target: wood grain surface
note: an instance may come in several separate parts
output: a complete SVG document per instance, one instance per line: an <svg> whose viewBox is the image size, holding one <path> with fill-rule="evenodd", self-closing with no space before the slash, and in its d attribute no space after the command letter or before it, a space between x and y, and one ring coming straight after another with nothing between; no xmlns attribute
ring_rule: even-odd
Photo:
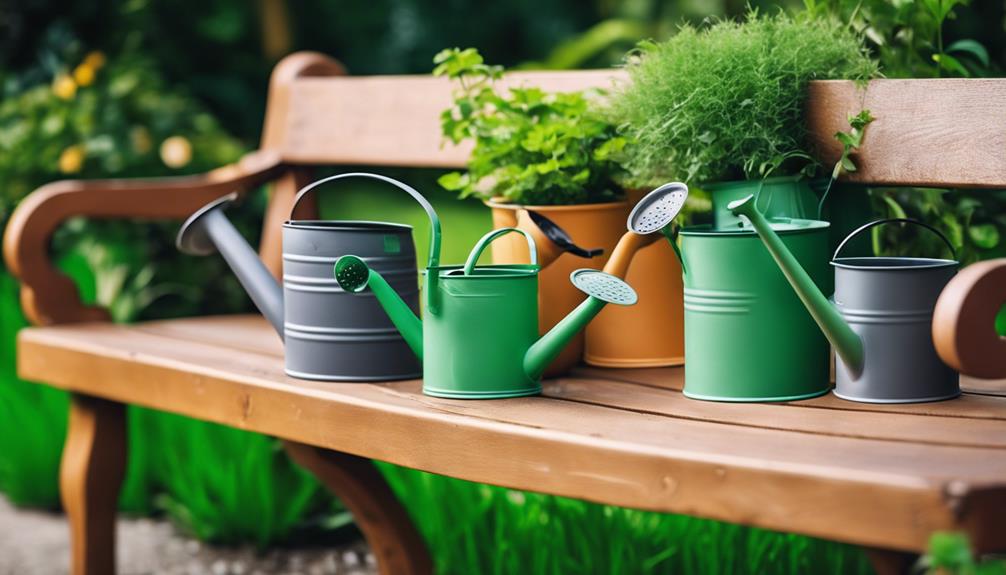
<svg viewBox="0 0 1006 575"><path fill-rule="evenodd" d="M828 398L774 405L705 403L681 396L682 368L620 370L581 368L570 377L546 382L543 397L490 401L447 400L423 396L419 381L367 384L309 382L286 377L282 371L282 348L273 330L259 317L238 316L145 323L132 327L99 324L27 329L21 335L18 366L23 377L121 402L166 410L303 443L460 478L638 508L689 514L890 549L922 550L934 529L966 530L980 550L1006 548L1006 443L1005 398L966 394L961 400L922 405L874 406Z"/></svg>

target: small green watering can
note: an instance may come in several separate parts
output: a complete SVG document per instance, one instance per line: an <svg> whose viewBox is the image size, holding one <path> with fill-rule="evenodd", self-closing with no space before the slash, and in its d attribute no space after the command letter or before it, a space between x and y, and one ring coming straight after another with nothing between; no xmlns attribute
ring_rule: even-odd
<svg viewBox="0 0 1006 575"><path fill-rule="evenodd" d="M440 224L432 209L427 209L432 224L429 261L425 274L422 321L385 280L359 257L345 254L334 265L335 278L345 291L360 293L368 286L411 348L423 363L424 393L437 397L479 399L504 398L540 394L542 373L573 336L595 317L607 303L631 306L638 299L634 290L620 279L597 270L579 269L570 274L573 284L588 295L584 301L544 335L538 338L538 265L536 245L528 232L515 228L503 228L486 233L474 247L464 265L443 266L439 264ZM520 233L526 237L532 264L475 265L484 249L494 240L507 233Z"/></svg>

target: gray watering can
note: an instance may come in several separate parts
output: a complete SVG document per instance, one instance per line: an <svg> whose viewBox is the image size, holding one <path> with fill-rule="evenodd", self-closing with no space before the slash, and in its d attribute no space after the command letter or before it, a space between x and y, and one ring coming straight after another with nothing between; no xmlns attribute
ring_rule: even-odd
<svg viewBox="0 0 1006 575"><path fill-rule="evenodd" d="M633 305L636 301L635 291L621 280L597 270L583 269L573 272L570 279L576 287L588 295L585 300L543 336L538 337L538 263L535 243L528 232L515 228L502 228L489 232L477 243L463 266L443 266L439 264L439 222L432 216L434 234L425 276L422 321L390 286L384 277L360 258L352 255L343 256L336 262L333 273L345 291L377 298L423 364L423 392L437 397L484 399L537 395L541 389L540 376L572 337L608 304ZM525 235L532 264L475 265L484 250L495 239L510 232Z"/></svg>
<svg viewBox="0 0 1006 575"><path fill-rule="evenodd" d="M175 242L182 252L193 255L205 255L220 252L254 302L285 342L285 373L301 379L345 381L378 381L415 378L421 374L420 364L374 297L362 298L342 290L331 275L332 265L345 253L356 253L387 277L392 289L413 309L418 309L418 287L415 251L410 226L383 222L313 220L289 220L283 224L283 285L279 285L254 251L224 215L224 208L236 199L235 193L205 205L184 223ZM390 178L370 173L346 173L325 178L307 186L298 192L291 209L291 215L305 195L330 182L350 178L366 178L388 183L408 193L430 214L434 209L415 189Z"/></svg>
<svg viewBox="0 0 1006 575"><path fill-rule="evenodd" d="M733 213L747 218L816 322L836 350L838 359L835 394L844 399L872 403L902 403L934 401L952 398L960 394L958 374L941 361L934 346L932 334L933 313L938 297L957 271L959 264L956 260L901 257L838 257L846 244L860 233L881 224L899 222L921 226L937 234L954 253L953 247L943 234L922 222L905 219L888 219L871 222L853 231L838 245L831 262L835 270L835 291L832 304L822 293L786 247L766 219L756 208L752 195L728 204Z"/></svg>

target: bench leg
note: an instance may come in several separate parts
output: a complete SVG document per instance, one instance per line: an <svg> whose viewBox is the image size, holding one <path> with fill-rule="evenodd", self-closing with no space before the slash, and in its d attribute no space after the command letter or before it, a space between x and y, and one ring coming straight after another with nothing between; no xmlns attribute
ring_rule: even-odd
<svg viewBox="0 0 1006 575"><path fill-rule="evenodd" d="M60 475L61 499L69 521L71 534L71 571L73 575L109 575L115 573L115 533L117 501L125 470L126 440L125 405L84 395L74 394L71 398L68 432L62 456Z"/></svg>
<svg viewBox="0 0 1006 575"><path fill-rule="evenodd" d="M426 575L432 572L432 563L424 542L412 523L410 518L385 481L383 477L370 460L352 455L292 442L285 441L285 448L294 461L314 474L332 492L338 496L350 511L376 557L380 573L387 575Z"/></svg>
<svg viewBox="0 0 1006 575"><path fill-rule="evenodd" d="M912 568L918 558L917 554L910 552L867 547L865 550L876 575L908 575Z"/></svg>

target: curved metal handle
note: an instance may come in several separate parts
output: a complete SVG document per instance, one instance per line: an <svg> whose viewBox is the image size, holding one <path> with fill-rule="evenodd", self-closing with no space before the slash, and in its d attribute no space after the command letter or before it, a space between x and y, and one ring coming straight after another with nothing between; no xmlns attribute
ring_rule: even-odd
<svg viewBox="0 0 1006 575"><path fill-rule="evenodd" d="M333 175L316 181L302 188L296 195L291 208L291 217L296 210L297 206L305 195L323 185L330 182L350 178L363 178L381 181L392 185L407 193L420 204L427 214L431 223L431 233L427 267L438 267L440 258L441 228L439 219L431 204L418 191L404 183L394 179L374 173L356 172Z"/></svg>
<svg viewBox="0 0 1006 575"><path fill-rule="evenodd" d="M527 242L532 265L538 265L537 251L535 242L532 237L527 231L518 228L510 227L493 230L485 234L475 245L469 255L464 265L464 275L470 275L483 251L493 241L498 238L511 232L519 233L524 236Z"/></svg>
<svg viewBox="0 0 1006 575"><path fill-rule="evenodd" d="M334 175L321 179L306 186L298 192L294 199L291 209L291 216L295 211L298 204L304 196L322 185L333 181L350 178L363 178L377 180L390 184L407 193L424 209L431 223L430 238L427 266L428 271L426 295L427 307L432 313L439 313L439 292L438 288L439 272L435 269L439 267L441 244L441 227L439 219L434 209L425 197L412 187L394 179L377 174L361 172L354 172Z"/></svg>
<svg viewBox="0 0 1006 575"><path fill-rule="evenodd" d="M944 234L934 227L917 220L906 218L888 218L870 222L861 226L850 233L843 239L834 252L832 259L838 259L840 252L855 236L868 229L887 223L907 223L917 225L927 229L939 236L948 247L955 260L957 259L956 250L950 241Z"/></svg>

